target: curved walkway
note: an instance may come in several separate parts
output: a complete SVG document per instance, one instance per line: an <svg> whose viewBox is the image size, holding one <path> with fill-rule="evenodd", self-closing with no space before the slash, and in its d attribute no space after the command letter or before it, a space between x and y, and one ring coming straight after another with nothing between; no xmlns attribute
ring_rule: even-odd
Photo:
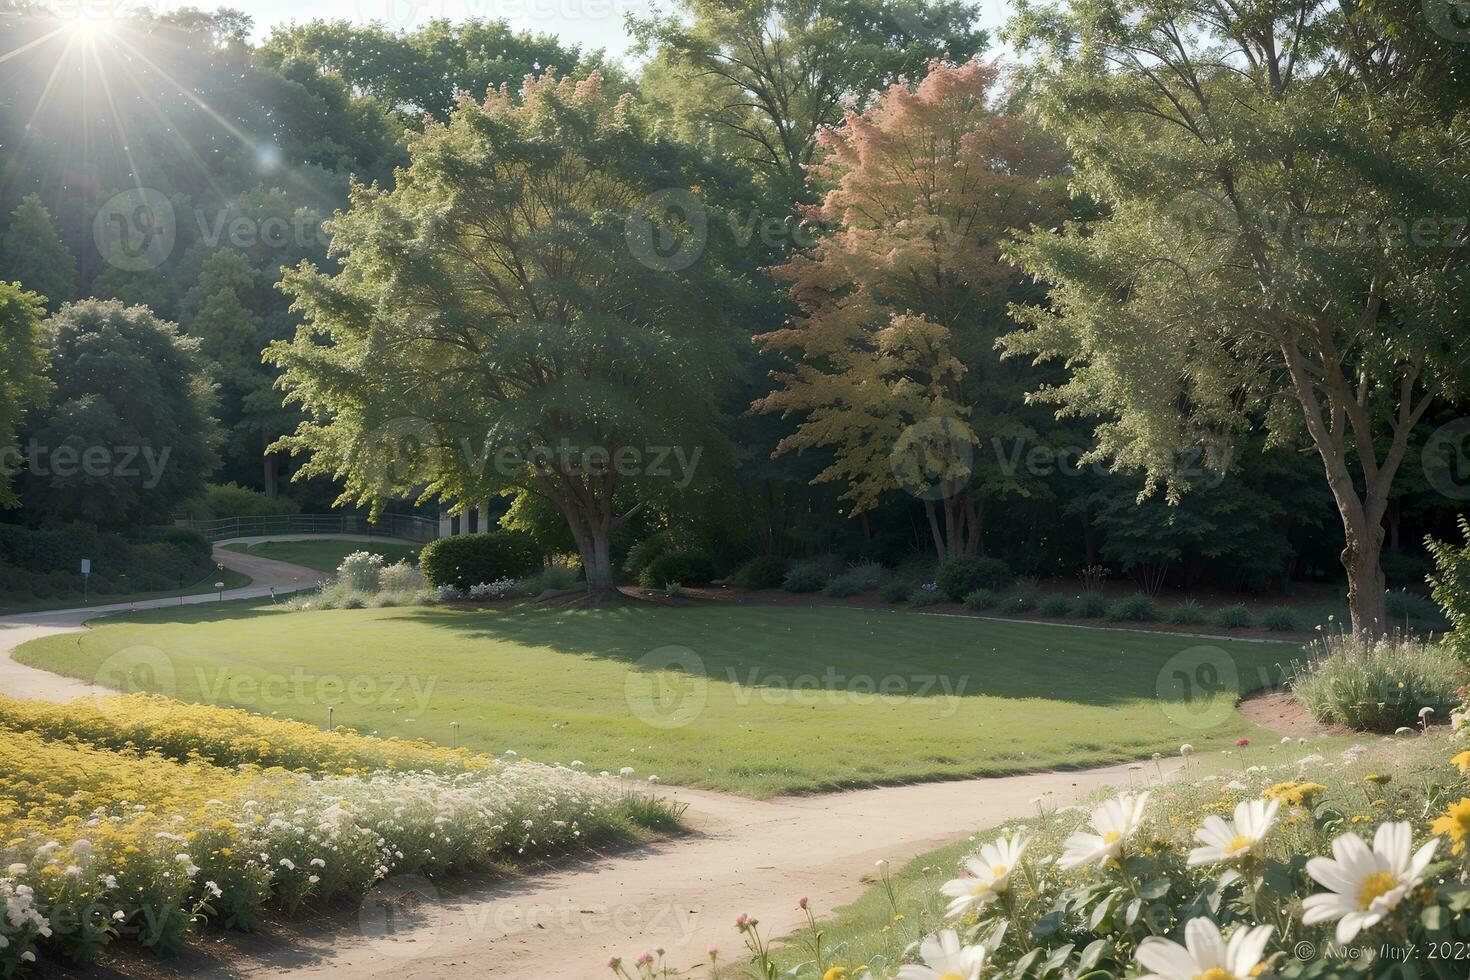
<svg viewBox="0 0 1470 980"><path fill-rule="evenodd" d="M0 617L0 692L12 697L58 701L113 692L87 682L16 663L11 657L12 651L22 643L45 636L81 630L85 622L112 613L220 601L218 592L198 595L20 614ZM312 586L323 577L321 573L304 567L257 557L215 546L213 553L214 560L232 570L250 576L252 584L223 592L224 599L254 598L270 595L273 588L279 593Z"/></svg>

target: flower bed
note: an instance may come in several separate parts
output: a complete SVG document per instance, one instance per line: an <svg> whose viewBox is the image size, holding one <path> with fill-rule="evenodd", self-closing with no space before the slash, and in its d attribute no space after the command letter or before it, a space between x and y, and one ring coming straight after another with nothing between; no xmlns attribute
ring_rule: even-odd
<svg viewBox="0 0 1470 980"><path fill-rule="evenodd" d="M1470 779L1470 750L1457 755L1465 743L1430 733L1330 749L1309 745L1246 750L1261 762L1206 775L1197 759L1170 780L1150 779L1154 766L1141 767L1135 787L1085 805L1055 809L1039 798L1035 817L1011 822L938 857L921 858L899 875L879 861L876 888L834 922L818 923L772 949L747 916L736 924L752 953L749 975L850 980L872 976L914 980L998 978L1148 977L1172 980L1397 976L1391 957L1410 955L1420 977L1465 977L1470 926ZM614 969L628 975L672 975L661 958L648 956Z"/></svg>
<svg viewBox="0 0 1470 980"><path fill-rule="evenodd" d="M162 952L177 948L195 926L212 918L229 927L249 928L270 910L288 913L362 895L377 882L395 874L435 875L481 868L632 836L644 827L667 827L676 816L667 804L629 793L620 781L523 761L503 762L420 743L383 742L357 735L317 732L307 726L145 696L129 696L92 705L0 704L0 932L0 976L8 976L42 951L84 961L109 942L125 939ZM303 772L257 765L264 760L288 762Z"/></svg>

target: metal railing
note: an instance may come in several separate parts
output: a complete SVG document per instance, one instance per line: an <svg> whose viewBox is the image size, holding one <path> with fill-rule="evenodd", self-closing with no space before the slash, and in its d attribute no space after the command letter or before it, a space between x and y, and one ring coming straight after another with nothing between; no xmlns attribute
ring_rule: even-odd
<svg viewBox="0 0 1470 980"><path fill-rule="evenodd" d="M198 531L212 542L232 538L303 534L354 534L426 542L436 539L439 531L438 521L420 516L384 514L375 522L369 522L364 514L294 514L285 515L230 517L207 520L182 519L176 524Z"/></svg>

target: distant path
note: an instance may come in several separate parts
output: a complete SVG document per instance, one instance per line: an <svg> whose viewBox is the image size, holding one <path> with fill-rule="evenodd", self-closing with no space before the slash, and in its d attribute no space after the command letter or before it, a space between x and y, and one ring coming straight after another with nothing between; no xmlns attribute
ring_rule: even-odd
<svg viewBox="0 0 1470 980"><path fill-rule="evenodd" d="M40 700L59 701L114 692L87 682L16 663L10 656L16 647L30 640L55 634L81 631L84 622L113 613L221 601L218 591L190 596L167 598L0 616L0 693L13 697ZM224 549L217 544L213 551L214 560L227 568L251 577L251 585L223 591L224 600L268 596L273 588L280 593L311 586L322 579L322 573L300 566Z"/></svg>

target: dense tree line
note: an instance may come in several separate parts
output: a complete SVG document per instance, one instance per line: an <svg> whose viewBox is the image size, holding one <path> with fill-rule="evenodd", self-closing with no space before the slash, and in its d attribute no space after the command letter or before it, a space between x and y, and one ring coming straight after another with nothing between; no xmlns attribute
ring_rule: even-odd
<svg viewBox="0 0 1470 980"><path fill-rule="evenodd" d="M631 545L659 533L727 570L756 555L999 556L1021 574L1060 575L1100 563L1154 585L1266 589L1297 579L1348 579L1355 622L1381 621L1384 586L1422 583L1424 534L1450 532L1455 517L1466 325L1467 51L1426 24L1417 4L1157 5L1149 2L1019 7L1009 40L1033 54L1022 67L989 60L973 7L951 0L686 0L673 13L632 24L646 59L636 75L600 55L488 21L432 22L407 32L321 21L280 29L256 46L240 13L141 15L85 41L38 12L1 20L0 133L1 437L14 446L172 446L174 471L143 493L137 480L54 481L28 460L1 489L7 522L136 526L162 520L210 483L232 482L312 508L499 501L504 522L581 557L593 586L607 586Z"/></svg>

